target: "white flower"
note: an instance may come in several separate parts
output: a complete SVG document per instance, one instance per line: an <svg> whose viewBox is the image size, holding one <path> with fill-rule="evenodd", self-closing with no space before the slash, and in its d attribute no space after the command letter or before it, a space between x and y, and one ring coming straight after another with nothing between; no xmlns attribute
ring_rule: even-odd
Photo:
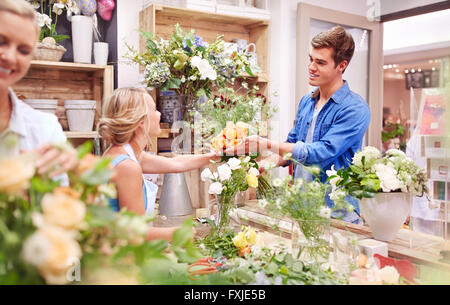
<svg viewBox="0 0 450 305"><path fill-rule="evenodd" d="M217 76L217 73L209 63L206 59L202 59L198 56L195 56L191 58L191 65L195 67L199 70L201 76L200 79L203 80L207 79L207 78L211 80L216 80Z"/></svg>
<svg viewBox="0 0 450 305"><path fill-rule="evenodd" d="M331 214L331 209L329 207L325 206L323 208L322 206L319 213L320 217L325 218L330 218Z"/></svg>
<svg viewBox="0 0 450 305"><path fill-rule="evenodd" d="M329 198L334 201L341 201L345 199L346 195L347 195L345 191L341 189L336 189L329 194Z"/></svg>
<svg viewBox="0 0 450 305"><path fill-rule="evenodd" d="M230 179L231 177L232 172L230 167L228 164L224 164L220 166L217 169L218 175L219 173L219 178L221 181L225 181Z"/></svg>
<svg viewBox="0 0 450 305"><path fill-rule="evenodd" d="M251 159L249 156L246 156L243 160L242 162L245 164L249 162Z"/></svg>
<svg viewBox="0 0 450 305"><path fill-rule="evenodd" d="M343 179L339 176L337 176L337 172L334 168L334 163L331 168L331 169L326 171L327 176L330 177L335 175L338 177L333 178L329 181L332 187L332 191L336 190L336 184L342 180Z"/></svg>
<svg viewBox="0 0 450 305"><path fill-rule="evenodd" d="M260 174L258 169L257 169L253 167L251 167L248 172L248 174L256 176L256 177Z"/></svg>
<svg viewBox="0 0 450 305"><path fill-rule="evenodd" d="M275 187L279 187L281 186L283 182L282 179L278 178L276 178L273 180L273 184Z"/></svg>
<svg viewBox="0 0 450 305"><path fill-rule="evenodd" d="M47 26L49 29L51 26L52 19L47 15L45 14L36 13L37 23L40 28L44 27L42 26Z"/></svg>
<svg viewBox="0 0 450 305"><path fill-rule="evenodd" d="M57 2L55 4L54 2L53 8L53 12L57 14L57 15L61 15L63 11L63 10L65 7L63 3Z"/></svg>
<svg viewBox="0 0 450 305"><path fill-rule="evenodd" d="M401 157L405 158L406 156L406 155L403 151L396 149L388 149L390 150L386 151L386 155L389 155Z"/></svg>
<svg viewBox="0 0 450 305"><path fill-rule="evenodd" d="M205 168L202 172L201 175L201 179L204 183L205 182L208 180L213 180L214 177L213 174L209 168Z"/></svg>
<svg viewBox="0 0 450 305"><path fill-rule="evenodd" d="M241 168L241 162L238 158L232 157L234 158L229 159L227 163L231 169L232 170L236 170L240 168Z"/></svg>
<svg viewBox="0 0 450 305"><path fill-rule="evenodd" d="M223 185L219 182L214 182L216 183L212 183L209 188L209 194L214 194L219 195L221 194L223 189Z"/></svg>
<svg viewBox="0 0 450 305"><path fill-rule="evenodd" d="M352 161L354 165L361 167L362 167L362 158L364 155L365 159L365 163L368 164L381 157L381 153L377 148L369 146L365 146L362 151L355 154Z"/></svg>
<svg viewBox="0 0 450 305"><path fill-rule="evenodd" d="M34 0L30 2L30 3L34 9L38 9L40 6L40 4L38 0Z"/></svg>
<svg viewBox="0 0 450 305"><path fill-rule="evenodd" d="M391 284L397 284L399 281L399 274L395 267L391 266L385 266L379 271L380 278L384 283Z"/></svg>
<svg viewBox="0 0 450 305"><path fill-rule="evenodd" d="M398 189L401 189L403 186L402 182L397 178L397 171L393 168L389 166L382 164L374 164L373 168L380 181L380 185L384 193L385 192L389 192L394 191Z"/></svg>
<svg viewBox="0 0 450 305"><path fill-rule="evenodd" d="M182 82L180 83L185 83L186 82L186 78L184 75L182 76L180 81Z"/></svg>

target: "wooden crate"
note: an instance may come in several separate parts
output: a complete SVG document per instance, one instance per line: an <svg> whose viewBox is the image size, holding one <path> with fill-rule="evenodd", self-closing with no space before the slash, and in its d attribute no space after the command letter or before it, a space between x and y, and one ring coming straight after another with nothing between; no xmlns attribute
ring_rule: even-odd
<svg viewBox="0 0 450 305"><path fill-rule="evenodd" d="M80 144L88 139L93 139L98 137L98 133L95 131L98 120L100 118L103 101L108 98L114 89L114 81L113 66L103 66L88 64L83 64L64 62L38 61L32 61L31 66L26 76L13 87L18 96L23 99L58 99L58 104L57 115L68 139L76 145ZM90 132L69 132L64 109L64 101L71 99L96 100L97 104L94 122L94 131Z"/></svg>

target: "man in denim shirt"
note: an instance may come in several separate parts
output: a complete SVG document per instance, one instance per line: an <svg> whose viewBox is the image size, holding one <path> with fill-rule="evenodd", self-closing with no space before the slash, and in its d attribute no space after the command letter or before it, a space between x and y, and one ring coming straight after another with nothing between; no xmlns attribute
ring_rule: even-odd
<svg viewBox="0 0 450 305"><path fill-rule="evenodd" d="M363 138L370 121L370 111L368 105L361 96L351 91L347 82L341 78L354 53L354 42L352 36L345 31L343 27L337 26L328 31L320 33L312 39L312 49L310 53L309 76L309 85L319 87L301 99L296 117L295 124L284 143L275 142L256 136L247 138L245 142L248 151L268 149L277 153L263 162L269 160L279 166L287 166L289 162L279 157L287 153L292 153L292 157L307 166L315 165L321 167L320 180L324 183L327 179L326 170L330 170L333 164L335 170L349 166L355 153L361 149ZM343 220L357 223L359 219L359 207L356 199L348 197L347 201L353 205L355 211L350 213L344 212ZM312 181L312 176L308 173L304 172L301 166L296 166L293 178L304 178ZM326 199L328 206L333 206L333 202L327 194Z"/></svg>

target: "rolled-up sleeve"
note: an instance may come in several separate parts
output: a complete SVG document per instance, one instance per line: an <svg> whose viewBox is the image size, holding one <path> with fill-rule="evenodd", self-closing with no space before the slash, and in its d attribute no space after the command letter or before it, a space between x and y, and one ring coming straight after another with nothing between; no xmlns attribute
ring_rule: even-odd
<svg viewBox="0 0 450 305"><path fill-rule="evenodd" d="M301 163L304 163L307 157L308 153L308 151L305 143L301 141L297 141L293 149L292 156L294 159Z"/></svg>

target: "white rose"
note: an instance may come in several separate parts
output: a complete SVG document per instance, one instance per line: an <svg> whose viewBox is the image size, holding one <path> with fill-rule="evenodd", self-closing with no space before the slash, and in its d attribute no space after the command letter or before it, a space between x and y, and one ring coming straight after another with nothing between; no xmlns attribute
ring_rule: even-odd
<svg viewBox="0 0 450 305"><path fill-rule="evenodd" d="M204 183L205 182L208 180L212 180L214 178L213 174L209 168L205 168L202 172L201 175L201 179Z"/></svg>
<svg viewBox="0 0 450 305"><path fill-rule="evenodd" d="M385 192L390 192L399 189L403 186L401 182L397 177L397 171L393 168L389 166L382 164L376 164L373 166L373 170L374 168L376 174L380 181L380 185L384 193Z"/></svg>
<svg viewBox="0 0 450 305"><path fill-rule="evenodd" d="M240 168L241 168L241 162L238 158L234 158L234 157L230 159L229 159L227 163L231 169L232 170L236 170Z"/></svg>
<svg viewBox="0 0 450 305"><path fill-rule="evenodd" d="M385 267L381 269L379 273L380 277L380 278L384 283L391 284L396 284L399 282L399 278L400 276L398 272L395 267L391 266L385 266Z"/></svg>
<svg viewBox="0 0 450 305"><path fill-rule="evenodd" d="M243 160L242 162L245 163L247 163L252 159L248 156L246 156Z"/></svg>
<svg viewBox="0 0 450 305"><path fill-rule="evenodd" d="M223 185L219 182L214 182L216 183L212 183L209 188L209 194L214 194L219 195L221 194L223 189Z"/></svg>
<svg viewBox="0 0 450 305"><path fill-rule="evenodd" d="M194 56L193 58L192 56L190 63L191 61L191 65L195 66L193 67L198 67L202 59L198 56Z"/></svg>
<svg viewBox="0 0 450 305"><path fill-rule="evenodd" d="M225 181L230 179L231 177L232 172L230 167L228 164L224 164L220 166L217 169L218 175L219 173L219 178L221 181Z"/></svg>
<svg viewBox="0 0 450 305"><path fill-rule="evenodd" d="M253 167L251 167L248 172L248 174L256 176L256 177L260 174L258 169L257 169Z"/></svg>
<svg viewBox="0 0 450 305"><path fill-rule="evenodd" d="M390 150L386 151L386 155L398 156L399 157L405 158L406 156L406 155L403 151L396 149L388 149Z"/></svg>

